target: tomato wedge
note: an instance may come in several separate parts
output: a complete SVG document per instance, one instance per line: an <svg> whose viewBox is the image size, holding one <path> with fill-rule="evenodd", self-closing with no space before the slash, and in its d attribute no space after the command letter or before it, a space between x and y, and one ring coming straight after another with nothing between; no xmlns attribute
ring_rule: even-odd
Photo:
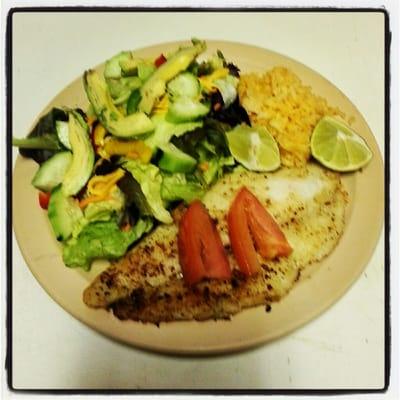
<svg viewBox="0 0 400 400"><path fill-rule="evenodd" d="M45 210L47 211L50 198L50 192L42 192L40 191L38 195L39 203L40 207Z"/></svg>
<svg viewBox="0 0 400 400"><path fill-rule="evenodd" d="M248 221L257 249L261 256L267 259L273 259L282 256L288 256L292 251L292 249L279 226L273 218L252 193L246 189L248 198Z"/></svg>
<svg viewBox="0 0 400 400"><path fill-rule="evenodd" d="M231 269L219 234L208 212L202 203L198 200L192 202L180 220L178 238L178 249L180 262L184 279L187 284L192 285L200 281L204 278L229 279L231 276Z"/></svg>
<svg viewBox="0 0 400 400"><path fill-rule="evenodd" d="M276 222L260 202L247 188L243 187L236 196L230 208L228 215L228 230L233 252L241 270L247 276L254 274L262 269L257 257L257 250L263 258L272 259L282 256L287 256L293 251L285 236Z"/></svg>
<svg viewBox="0 0 400 400"><path fill-rule="evenodd" d="M261 266L258 260L248 222L247 211L245 205L244 191L240 191L238 195L235 198L231 206L227 217L229 238L230 236L231 247L237 262L242 272L247 276L255 274L261 270Z"/></svg>

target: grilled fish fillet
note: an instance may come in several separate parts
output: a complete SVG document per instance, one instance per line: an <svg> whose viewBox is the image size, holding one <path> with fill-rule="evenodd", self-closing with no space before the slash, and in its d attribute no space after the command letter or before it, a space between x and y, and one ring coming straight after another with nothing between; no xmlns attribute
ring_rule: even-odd
<svg viewBox="0 0 400 400"><path fill-rule="evenodd" d="M182 278L177 249L177 224L159 226L124 257L100 274L84 292L83 300L91 308L111 308L118 318L156 323L179 320L198 320L227 318L245 308L280 300L293 286L305 267L324 258L333 250L343 232L347 194L343 187L338 174L330 172L314 164L310 163L301 168L283 168L273 173L257 173L239 169L227 175L214 185L202 200L216 223L233 270L232 278L228 280L207 280L192 287L186 286ZM290 256L271 261L260 259L263 272L249 278L244 277L240 272L229 244L226 216L233 198L243 185L255 194L277 221L293 249Z"/></svg>

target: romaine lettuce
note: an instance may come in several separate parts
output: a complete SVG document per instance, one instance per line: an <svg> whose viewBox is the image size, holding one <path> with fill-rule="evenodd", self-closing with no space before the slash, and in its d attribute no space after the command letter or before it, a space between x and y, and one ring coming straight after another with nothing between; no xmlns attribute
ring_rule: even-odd
<svg viewBox="0 0 400 400"><path fill-rule="evenodd" d="M110 259L114 259L123 256L126 252L129 246L140 238L145 233L151 229L153 225L151 219L140 219L133 228L127 231L122 231L119 226L116 220L104 221L98 221L87 224L82 230L77 238L70 239L63 248L63 261L69 267L80 267L86 270L90 269L92 261L99 258Z"/></svg>
<svg viewBox="0 0 400 400"><path fill-rule="evenodd" d="M161 189L161 197L166 201L170 202L175 201L182 200L186 203L189 203L195 199L201 199L205 192L204 188L197 182L191 182L187 180L185 174L181 173L167 174L163 174L163 179Z"/></svg>
<svg viewBox="0 0 400 400"><path fill-rule="evenodd" d="M171 216L167 209L161 196L162 176L158 167L152 164L143 164L135 160L129 159L125 159L122 164L122 167L128 171L138 183L143 194L154 217L158 220L164 223L170 223L173 221Z"/></svg>
<svg viewBox="0 0 400 400"><path fill-rule="evenodd" d="M172 123L165 120L165 115L155 115L151 118L155 128L154 132L147 138L145 140L146 145L147 145L154 150L155 148L166 144L170 141L173 136L179 137L186 133L194 130L203 126L203 121L198 121L179 123Z"/></svg>

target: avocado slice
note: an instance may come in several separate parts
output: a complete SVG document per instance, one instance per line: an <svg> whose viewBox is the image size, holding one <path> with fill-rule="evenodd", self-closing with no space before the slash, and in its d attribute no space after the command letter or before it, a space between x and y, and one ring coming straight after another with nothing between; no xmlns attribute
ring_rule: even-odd
<svg viewBox="0 0 400 400"><path fill-rule="evenodd" d="M109 132L115 136L124 138L128 138L149 133L154 129L152 121L148 118L146 114L142 112L138 112L125 116L120 112L114 104L110 95L107 89L107 84L97 72L90 70L85 72L83 80L86 93L90 102L92 105L96 114L100 121Z"/></svg>
<svg viewBox="0 0 400 400"><path fill-rule="evenodd" d="M71 145L72 155L72 159L65 173L62 183L62 191L65 196L71 196L77 194L84 186L92 173L94 162L94 151L89 136L89 130L88 126L79 113L74 111L69 111L69 119L68 123L69 139Z"/></svg>
<svg viewBox="0 0 400 400"><path fill-rule="evenodd" d="M141 89L141 93L142 99L139 105L139 110L149 114L153 107L156 100L165 93L167 83L173 78L181 72L187 69L188 67L197 56L206 50L206 45L205 41L192 40L194 46L181 48L156 70L143 85Z"/></svg>
<svg viewBox="0 0 400 400"><path fill-rule="evenodd" d="M43 191L47 192L51 192L52 189L60 184L63 180L65 173L69 166L72 160L72 156L71 152L67 151L62 151L64 152L59 152L41 164L39 169L34 176L31 183L36 188Z"/></svg>

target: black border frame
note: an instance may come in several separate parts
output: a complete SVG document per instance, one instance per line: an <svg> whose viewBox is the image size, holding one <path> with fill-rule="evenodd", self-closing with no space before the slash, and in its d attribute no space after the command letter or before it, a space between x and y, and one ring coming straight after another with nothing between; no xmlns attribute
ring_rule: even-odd
<svg viewBox="0 0 400 400"><path fill-rule="evenodd" d="M232 8L164 7L115 7L77 6L57 7L16 7L9 10L7 15L5 52L6 80L6 201L7 208L6 227L7 305L6 309L7 345L5 368L7 372L7 382L9 390L16 393L53 394L174 394L257 395L324 395L347 394L382 393L386 392L390 383L391 357L391 334L390 273L390 178L390 61L391 33L389 23L389 12L383 7L377 8L297 7L281 8L283 7L249 8L240 7ZM42 12L84 12L88 13L99 12L169 12L167 11L182 12L270 12L338 12L342 13L355 12L383 13L385 20L384 24L385 50L384 71L385 77L385 117L384 128L385 142L384 147L385 159L384 164L385 186L385 230L384 235L385 283L384 287L385 295L385 368L384 387L380 389L239 389L235 390L221 389L95 389L17 389L13 387L12 378L12 345L12 234L12 146L11 142L12 132L12 27L14 13Z"/></svg>

